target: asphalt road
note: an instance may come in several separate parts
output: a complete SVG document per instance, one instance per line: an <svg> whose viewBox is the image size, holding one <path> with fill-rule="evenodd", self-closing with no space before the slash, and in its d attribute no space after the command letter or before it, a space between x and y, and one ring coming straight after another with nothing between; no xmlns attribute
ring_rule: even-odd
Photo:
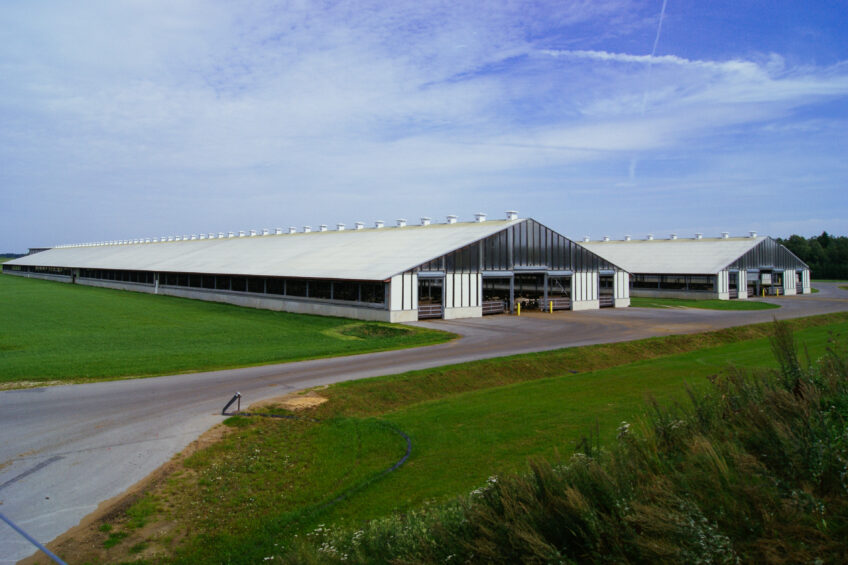
<svg viewBox="0 0 848 565"><path fill-rule="evenodd" d="M722 311L687 309L650 309L634 308L510 316L417 323L463 335L462 339L431 347L240 369L132 380L0 392L0 511L41 542L48 542L75 525L102 502L118 495L159 467L222 418L219 411L236 390L242 393L245 404L324 384L512 354L681 333L690 333L766 321L848 310L848 293L831 283L815 283L821 292L813 295L767 299L781 304L781 309L757 311ZM34 547L0 521L0 564L13 563L34 553Z"/></svg>

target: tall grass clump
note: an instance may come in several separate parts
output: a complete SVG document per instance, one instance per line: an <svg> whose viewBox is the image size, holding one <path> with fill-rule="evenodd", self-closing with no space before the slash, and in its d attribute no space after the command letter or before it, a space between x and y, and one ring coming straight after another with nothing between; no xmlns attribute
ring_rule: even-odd
<svg viewBox="0 0 848 565"><path fill-rule="evenodd" d="M653 401L641 421L621 424L615 445L602 451L588 443L566 462L533 460L526 474L493 478L461 501L424 507L418 511L369 522L357 530L336 530L322 526L306 536L289 541L281 554L272 557L291 563L757 563L848 563L848 353L844 342L833 338L822 358L802 361L787 325L775 321L771 345L780 369L750 373L732 369L712 378L708 390L690 391L687 405L662 406Z"/></svg>

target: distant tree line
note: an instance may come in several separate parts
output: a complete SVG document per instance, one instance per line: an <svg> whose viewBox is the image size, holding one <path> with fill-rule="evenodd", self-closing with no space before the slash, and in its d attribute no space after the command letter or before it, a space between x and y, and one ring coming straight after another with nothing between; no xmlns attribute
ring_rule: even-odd
<svg viewBox="0 0 848 565"><path fill-rule="evenodd" d="M0 253L0 259L13 259L18 258L23 256L23 254L7 253Z"/></svg>
<svg viewBox="0 0 848 565"><path fill-rule="evenodd" d="M807 238L797 235L792 235L787 239L777 238L777 241L785 246L809 266L815 279L848 279L848 236L832 236L825 231L821 235Z"/></svg>

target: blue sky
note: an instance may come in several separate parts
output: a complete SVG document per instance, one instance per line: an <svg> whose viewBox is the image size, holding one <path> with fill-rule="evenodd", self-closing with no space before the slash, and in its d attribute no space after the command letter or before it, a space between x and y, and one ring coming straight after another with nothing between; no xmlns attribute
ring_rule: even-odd
<svg viewBox="0 0 848 565"><path fill-rule="evenodd" d="M470 220L477 211L498 219L511 208L573 238L678 233L758 232L777 236L848 232L848 6L844 1L655 1L598 0L543 2L298 2L6 1L0 5L0 192L5 217L0 225L0 252L66 243L309 225L432 217L439 222L449 213Z"/></svg>

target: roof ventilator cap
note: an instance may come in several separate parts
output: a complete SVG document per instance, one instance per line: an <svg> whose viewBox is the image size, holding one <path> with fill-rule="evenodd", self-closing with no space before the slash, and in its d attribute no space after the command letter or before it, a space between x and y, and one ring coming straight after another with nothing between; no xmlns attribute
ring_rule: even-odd
<svg viewBox="0 0 848 565"><path fill-rule="evenodd" d="M245 237L246 234L244 230L240 230L238 233L238 237Z"/></svg>
<svg viewBox="0 0 848 565"><path fill-rule="evenodd" d="M296 233L296 227L290 226L287 233L292 234Z"/></svg>
<svg viewBox="0 0 848 565"><path fill-rule="evenodd" d="M250 236L253 237L257 235L257 230L250 229Z"/></svg>
<svg viewBox="0 0 848 565"><path fill-rule="evenodd" d="M700 240L703 239L703 233L695 233L695 238L696 240Z"/></svg>
<svg viewBox="0 0 848 565"><path fill-rule="evenodd" d="M360 230L364 228L364 222L358 221L356 222L355 223L355 230Z"/></svg>
<svg viewBox="0 0 848 565"><path fill-rule="evenodd" d="M645 239L649 240L653 240L654 239L654 235L652 234L647 234L647 238Z"/></svg>
<svg viewBox="0 0 848 565"><path fill-rule="evenodd" d="M625 235L624 238L625 241L631 241L631 239L632 239L630 235Z"/></svg>
<svg viewBox="0 0 848 565"><path fill-rule="evenodd" d="M380 220L376 220L378 221L375 221L375 226L373 226L377 229L383 228L384 226L384 221Z"/></svg>
<svg viewBox="0 0 848 565"><path fill-rule="evenodd" d="M218 234L218 238L224 238L225 236L224 232L219 232Z"/></svg>
<svg viewBox="0 0 848 565"><path fill-rule="evenodd" d="M429 217L421 217L420 219L422 227L423 226L429 226L431 223L431 218Z"/></svg>
<svg viewBox="0 0 848 565"><path fill-rule="evenodd" d="M729 232L721 232L721 238L724 239L729 239Z"/></svg>
<svg viewBox="0 0 848 565"><path fill-rule="evenodd" d="M671 240L676 240L677 238L677 234L673 233L669 235Z"/></svg>
<svg viewBox="0 0 848 565"><path fill-rule="evenodd" d="M610 241L610 237L608 236L603 236L603 241L607 242Z"/></svg>
<svg viewBox="0 0 848 565"><path fill-rule="evenodd" d="M455 215L448 215L446 218L447 225L448 224L453 224L457 223L457 216Z"/></svg>
<svg viewBox="0 0 848 565"><path fill-rule="evenodd" d="M590 242L590 235L589 237L588 235L583 237L583 242Z"/></svg>
<svg viewBox="0 0 848 565"><path fill-rule="evenodd" d="M321 224L319 227L319 231L322 232L326 232L327 230L328 229L326 224Z"/></svg>
<svg viewBox="0 0 848 565"><path fill-rule="evenodd" d="M235 233L231 231L229 232L228 233L228 237L231 238L235 237Z"/></svg>
<svg viewBox="0 0 848 565"><path fill-rule="evenodd" d="M340 231L344 231L345 229L345 224L343 223L338 223L337 226L337 230Z"/></svg>
<svg viewBox="0 0 848 565"><path fill-rule="evenodd" d="M475 216L475 222L480 223L485 222L486 220L486 216L488 216L484 213L476 213Z"/></svg>
<svg viewBox="0 0 848 565"><path fill-rule="evenodd" d="M304 226L303 228L303 232L306 233L310 233L312 230L311 226Z"/></svg>
<svg viewBox="0 0 848 565"><path fill-rule="evenodd" d="M757 232L755 231L750 231L749 233L751 238L756 238L757 236Z"/></svg>
<svg viewBox="0 0 848 565"><path fill-rule="evenodd" d="M401 218L396 220L397 224L397 227L404 227L407 225L407 221L405 218Z"/></svg>
<svg viewBox="0 0 848 565"><path fill-rule="evenodd" d="M517 220L518 218L518 212L513 210L511 210L505 212L507 221L508 220Z"/></svg>
<svg viewBox="0 0 848 565"><path fill-rule="evenodd" d="M265 236L269 235L270 234L270 230L267 228L263 228L262 231L262 235Z"/></svg>

